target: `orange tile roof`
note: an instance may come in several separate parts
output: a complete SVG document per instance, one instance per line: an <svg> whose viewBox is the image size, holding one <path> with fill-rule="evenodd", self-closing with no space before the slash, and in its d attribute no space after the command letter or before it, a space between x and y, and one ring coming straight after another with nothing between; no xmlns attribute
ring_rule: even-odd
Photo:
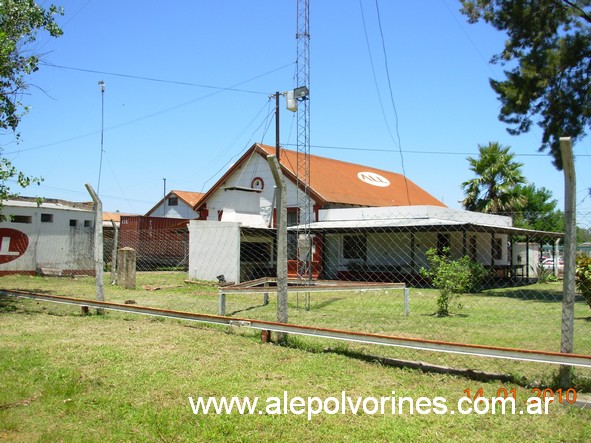
<svg viewBox="0 0 591 443"><path fill-rule="evenodd" d="M447 206L407 178L400 174L375 168L314 155L310 155L310 187L317 200L326 203L367 206L407 206L428 205L445 207ZM280 153L281 166L294 178L297 167L297 153L294 151L282 149ZM258 145L266 154L275 154L275 148L270 146ZM362 181L363 177L367 181Z"/></svg>
<svg viewBox="0 0 591 443"><path fill-rule="evenodd" d="M136 215L134 214L123 214L120 212L103 212L103 222L106 222L113 221L117 223L121 222L121 216Z"/></svg>
<svg viewBox="0 0 591 443"><path fill-rule="evenodd" d="M113 221L117 223L119 223L122 215L129 215L127 214L123 214L116 212L103 212L102 215L102 221L104 222L109 221Z"/></svg>
<svg viewBox="0 0 591 443"><path fill-rule="evenodd" d="M178 190L172 190L144 215L149 216L154 211L168 198L173 195L175 195L179 198L186 204L190 207L194 207L197 202L202 198L204 194L199 192L184 191Z"/></svg>
<svg viewBox="0 0 591 443"><path fill-rule="evenodd" d="M203 194L204 193L187 191L174 190L168 195L172 194L176 195L188 205L192 207L196 204L203 195Z"/></svg>

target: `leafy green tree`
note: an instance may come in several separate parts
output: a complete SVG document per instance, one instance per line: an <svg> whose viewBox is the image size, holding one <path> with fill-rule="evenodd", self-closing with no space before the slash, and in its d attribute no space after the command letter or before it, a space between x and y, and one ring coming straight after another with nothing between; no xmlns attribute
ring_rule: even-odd
<svg viewBox="0 0 591 443"><path fill-rule="evenodd" d="M18 142L19 136L17 129L23 115L28 111L21 101L21 97L28 87L26 77L33 72L38 70L39 56L31 50L31 45L36 39L39 31L44 31L54 38L61 35L62 31L55 21L54 16L63 12L53 5L46 9L36 4L34 0L0 0L0 136L12 131ZM0 207L2 201L14 195L10 190L8 180L15 180L22 188L35 183L40 183L41 179L28 176L16 169L7 158L0 157ZM3 150L0 145L0 156Z"/></svg>
<svg viewBox="0 0 591 443"><path fill-rule="evenodd" d="M583 137L591 122L591 2L587 0L461 0L463 13L468 17L469 22L474 23L481 19L508 35L503 51L493 57L492 62L511 66L505 73L505 80L490 80L491 87L496 92L501 103L499 118L511 126L508 130L512 135L528 132L534 122L543 129L540 151L549 150L556 168L563 169L559 143L559 137L570 136L575 142Z"/></svg>
<svg viewBox="0 0 591 443"><path fill-rule="evenodd" d="M426 251L429 268L422 268L421 273L424 277L429 278L434 287L438 289L440 293L437 299L437 315L441 317L450 316L450 308L452 304L458 300L460 294L474 292L478 291L487 273L486 269L479 263L472 260L467 256L462 257L456 260L451 259L449 248L444 248L441 254L434 247Z"/></svg>
<svg viewBox="0 0 591 443"><path fill-rule="evenodd" d="M514 216L514 226L523 228L543 231L560 232L564 232L564 213L557 209L557 200L553 198L552 192L544 187L538 189L534 184L518 185L515 190L524 198L524 202L517 213Z"/></svg>
<svg viewBox="0 0 591 443"><path fill-rule="evenodd" d="M577 243L582 243L591 242L591 228L584 228L577 226L576 230L577 232Z"/></svg>
<svg viewBox="0 0 591 443"><path fill-rule="evenodd" d="M504 147L496 142L492 142L485 146L479 145L479 158L468 157L470 168L476 177L462 183L462 187L466 198L461 202L466 210L496 214L509 214L515 212L525 203L525 198L518 191L518 186L523 185L526 181L521 171L522 163L514 161L514 154L509 152L510 147Z"/></svg>

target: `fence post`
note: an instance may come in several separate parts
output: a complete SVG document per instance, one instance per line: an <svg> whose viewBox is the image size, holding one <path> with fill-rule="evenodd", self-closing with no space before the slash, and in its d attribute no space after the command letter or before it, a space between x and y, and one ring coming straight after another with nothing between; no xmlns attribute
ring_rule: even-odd
<svg viewBox="0 0 591 443"><path fill-rule="evenodd" d="M408 317L410 312L410 289L407 287L405 287L404 290L404 315Z"/></svg>
<svg viewBox="0 0 591 443"><path fill-rule="evenodd" d="M225 310L226 312L226 295L221 288L218 291L218 315L222 316L226 316Z"/></svg>
<svg viewBox="0 0 591 443"><path fill-rule="evenodd" d="M119 285L127 289L136 289L136 252L133 248L125 247L118 251L120 255L119 260L118 273L117 277Z"/></svg>
<svg viewBox="0 0 591 443"><path fill-rule="evenodd" d="M112 261L111 265L110 284L115 286L116 282L117 264L118 248L119 228L114 220L111 220L112 225L114 230L114 236L112 250Z"/></svg>
<svg viewBox="0 0 591 443"><path fill-rule="evenodd" d="M269 303L269 292L264 292L263 295L263 305L268 305ZM264 282L264 287L267 288L268 288L269 284L267 281L265 284Z"/></svg>
<svg viewBox="0 0 591 443"><path fill-rule="evenodd" d="M278 216L277 225L277 316L277 322L284 323L288 323L287 268L287 220L286 197L286 186L280 170L280 165L275 155L269 155L267 159L277 187L279 191L277 195L277 212ZM277 333L277 341L280 343L285 343L287 337L285 333Z"/></svg>
<svg viewBox="0 0 591 443"><path fill-rule="evenodd" d="M561 353L574 353L574 320L575 286L576 240L576 179L571 139L570 137L560 137L560 144L565 180L565 223L564 256L563 296L562 307L561 338ZM564 389L569 388L572 382L572 366L561 365L559 373L560 386Z"/></svg>
<svg viewBox="0 0 591 443"><path fill-rule="evenodd" d="M103 247L103 236L102 213L102 202L90 184L86 183L86 187L94 203L95 220L94 223L94 252L96 287L96 301L104 301L104 270ZM97 314L103 314L103 309L97 308Z"/></svg>

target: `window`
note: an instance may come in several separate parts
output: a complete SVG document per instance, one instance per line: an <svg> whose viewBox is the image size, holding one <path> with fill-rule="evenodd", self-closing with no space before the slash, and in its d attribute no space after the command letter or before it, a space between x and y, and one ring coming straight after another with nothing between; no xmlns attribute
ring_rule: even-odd
<svg viewBox="0 0 591 443"><path fill-rule="evenodd" d="M172 196L168 198L168 206L178 206L178 197L174 196Z"/></svg>
<svg viewBox="0 0 591 443"><path fill-rule="evenodd" d="M32 216L14 215L11 216L11 221L14 223L23 223L28 224L32 223Z"/></svg>
<svg viewBox="0 0 591 443"><path fill-rule="evenodd" d="M345 235L343 238L343 257L346 259L357 259L366 260L366 252L367 240L365 236L355 235Z"/></svg>
<svg viewBox="0 0 591 443"><path fill-rule="evenodd" d="M501 238L493 238L492 241L492 258L495 260L501 260L502 258L503 247L503 242Z"/></svg>
<svg viewBox="0 0 591 443"><path fill-rule="evenodd" d="M41 222L44 223L53 223L53 214L42 213L41 216Z"/></svg>
<svg viewBox="0 0 591 443"><path fill-rule="evenodd" d="M77 225L77 220L74 219L70 219L69 224L70 227L76 227Z"/></svg>
<svg viewBox="0 0 591 443"><path fill-rule="evenodd" d="M444 249L449 249L450 247L450 240L449 235L445 234L438 234L437 239L437 254L439 255L443 255Z"/></svg>
<svg viewBox="0 0 591 443"><path fill-rule="evenodd" d="M299 224L299 208L288 208L287 211L287 226L295 226Z"/></svg>
<svg viewBox="0 0 591 443"><path fill-rule="evenodd" d="M90 220L84 220L84 226L85 228L89 228L92 227L92 221Z"/></svg>

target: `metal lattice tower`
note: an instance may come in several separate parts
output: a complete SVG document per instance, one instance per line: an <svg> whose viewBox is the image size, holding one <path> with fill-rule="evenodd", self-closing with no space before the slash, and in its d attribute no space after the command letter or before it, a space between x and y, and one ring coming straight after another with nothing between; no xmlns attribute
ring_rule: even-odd
<svg viewBox="0 0 591 443"><path fill-rule="evenodd" d="M298 242L298 268L298 278L312 280L312 243L310 233L310 227L312 211L310 193L310 109L308 97L304 97L299 104L297 112L297 180L299 217ZM310 58L309 7L309 0L297 0L297 58L296 87L304 87L310 88Z"/></svg>

